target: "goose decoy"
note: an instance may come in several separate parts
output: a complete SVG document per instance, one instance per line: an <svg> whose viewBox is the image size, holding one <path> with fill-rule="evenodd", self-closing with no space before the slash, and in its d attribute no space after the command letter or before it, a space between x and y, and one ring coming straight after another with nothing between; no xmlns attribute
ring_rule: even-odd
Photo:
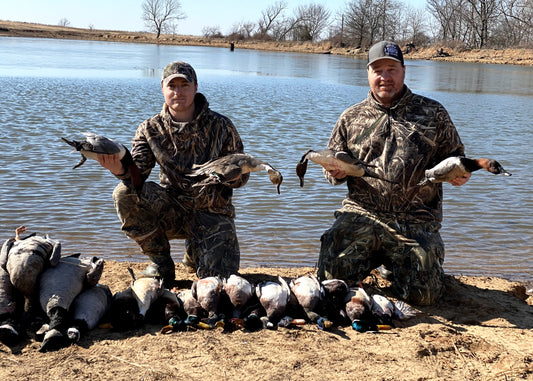
<svg viewBox="0 0 533 381"><path fill-rule="evenodd" d="M370 171L368 168L374 166L366 164L355 158L351 157L349 153L342 151L334 151L329 149L317 151L313 150L308 150L301 158L296 167L296 173L300 180L300 187L303 187L304 183L304 177L307 170L308 161L310 160L322 166L327 170L343 170L348 176L359 177L370 177L390 182L389 180L385 179Z"/></svg>
<svg viewBox="0 0 533 381"><path fill-rule="evenodd" d="M320 304L324 297L324 289L316 277L312 274L306 276L302 276L292 280L289 285L292 293L296 298L299 304L303 309L308 320L312 322L317 323L320 329L328 329L332 327L333 323L316 312L319 308Z"/></svg>
<svg viewBox="0 0 533 381"><path fill-rule="evenodd" d="M256 294L259 299L260 303L266 311L266 321L265 326L269 329L275 329L276 325L285 314L290 298L291 294L290 288L284 279L278 275L278 279L279 283L272 281L264 281L259 283L256 288Z"/></svg>
<svg viewBox="0 0 533 381"><path fill-rule="evenodd" d="M67 331L68 338L73 342L78 342L82 334L84 334L97 326L99 322L107 312L111 304L113 296L108 286L99 283L96 286L88 288L80 293L75 299L71 307L72 315L72 320Z"/></svg>
<svg viewBox="0 0 533 381"><path fill-rule="evenodd" d="M23 309L25 314L32 315L34 307L34 303L38 298L38 293L39 277L46 268L55 266L59 261L61 257L61 242L50 239L48 235L43 236L39 236L33 233L25 237L19 235L26 231L26 226L21 226L16 229L16 237L6 240L2 247L0 254L0 266L6 271L6 282L18 293L22 294L25 304Z"/></svg>
<svg viewBox="0 0 533 381"><path fill-rule="evenodd" d="M463 177L466 173L470 173L480 169L484 169L489 172L495 174L502 174L506 176L511 176L511 173L505 170L499 162L493 159L483 158L474 159L463 157L456 156L445 159L432 168L425 171L424 178L417 185L424 185L429 182L434 183L438 183L452 180L458 177Z"/></svg>
<svg viewBox="0 0 533 381"><path fill-rule="evenodd" d="M237 179L243 174L264 170L268 172L271 181L276 187L278 194L280 193L280 186L283 180L282 174L268 163L258 159L251 155L242 153L228 155L218 159L210 161L206 163L193 165L192 172L186 175L200 182L198 182L192 186L196 187L217 184L227 183Z"/></svg>
<svg viewBox="0 0 533 381"><path fill-rule="evenodd" d="M40 351L43 352L60 348L68 343L66 332L68 323L69 310L74 300L83 289L84 285L91 286L95 286L98 282L103 270L104 261L95 257L89 258L79 258L79 254L75 254L67 257L63 257L55 267L51 267L45 270L41 275L40 280L39 291L40 305L45 312L49 319L48 327L41 331L44 335Z"/></svg>
<svg viewBox="0 0 533 381"><path fill-rule="evenodd" d="M142 187L143 180L139 169L133 160L130 152L123 144L117 143L112 140L98 134L89 132L84 133L86 139L81 141L69 140L63 137L61 139L72 147L81 154L82 158L79 163L74 166L73 169L80 167L89 158L97 161L97 154L106 154L111 155L118 154L119 158L123 165L124 169L130 172L132 185L138 192Z"/></svg>

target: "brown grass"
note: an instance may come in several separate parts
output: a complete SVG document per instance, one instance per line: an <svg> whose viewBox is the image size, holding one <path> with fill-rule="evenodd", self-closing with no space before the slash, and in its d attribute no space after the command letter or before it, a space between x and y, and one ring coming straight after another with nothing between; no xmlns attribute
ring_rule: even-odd
<svg viewBox="0 0 533 381"><path fill-rule="evenodd" d="M158 40L153 33L100 30L94 30L29 23L5 21L0 21L0 36L72 39L160 44L169 45L185 45L223 47L229 47L232 42L236 49L250 49L307 53L343 55L359 58L366 58L366 52L352 47L337 47L328 42L315 43L303 42L295 42L259 41L255 40L235 41L224 38L207 38L198 36L176 35L162 35ZM421 48L405 55L405 59L427 60L499 64L533 65L533 49L496 49L471 50L460 47L449 47L437 45L427 48ZM442 48L446 56L437 56L437 50Z"/></svg>

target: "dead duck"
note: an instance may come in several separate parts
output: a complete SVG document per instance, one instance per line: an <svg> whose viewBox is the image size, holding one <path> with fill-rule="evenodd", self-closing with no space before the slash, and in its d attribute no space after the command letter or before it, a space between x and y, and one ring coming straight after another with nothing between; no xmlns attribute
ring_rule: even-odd
<svg viewBox="0 0 533 381"><path fill-rule="evenodd" d="M237 179L243 174L264 170L266 170L269 175L270 180L276 187L278 195L280 192L280 186L283 180L282 174L268 163L258 159L251 155L242 153L238 153L228 155L218 159L206 163L193 165L192 172L186 175L198 181L194 186L195 187L227 183Z"/></svg>
<svg viewBox="0 0 533 381"><path fill-rule="evenodd" d="M278 276L278 282L270 281L264 281L259 283L256 287L256 294L262 306L266 312L266 318L265 327L269 329L275 329L276 325L285 314L291 296L291 292L289 287L285 280L280 276Z"/></svg>
<svg viewBox="0 0 533 381"><path fill-rule="evenodd" d="M130 286L126 289L115 293L112 302L109 313L109 319L112 327L116 330L122 331L136 328L144 324L147 312L155 302L164 292L162 280L154 277L136 277L132 269L128 267L128 271L132 279Z"/></svg>
<svg viewBox="0 0 533 381"><path fill-rule="evenodd" d="M71 307L72 315L72 320L67 331L68 338L73 342L78 342L82 335L95 328L110 308L113 296L108 286L99 283L93 287L90 287L81 292L75 299Z"/></svg>
<svg viewBox="0 0 533 381"><path fill-rule="evenodd" d="M425 171L424 178L417 185L424 185L429 182L434 183L438 183L452 180L458 177L463 177L466 173L470 173L482 169L494 174L502 174L505 176L511 176L511 173L505 170L499 162L493 159L483 158L475 159L457 156L456 156L445 159L432 168Z"/></svg>
<svg viewBox="0 0 533 381"><path fill-rule="evenodd" d="M304 177L307 170L308 161L310 160L322 166L327 170L341 170L349 176L358 177L370 177L391 182L370 171L368 168L374 166L366 164L359 160L352 157L349 153L342 151L336 151L327 149L318 151L312 150L308 150L302 157L298 163L296 169L296 173L300 180L300 187L304 187Z"/></svg>
<svg viewBox="0 0 533 381"><path fill-rule="evenodd" d="M67 257L63 257L55 267L48 268L41 274L39 288L39 294L40 304L43 310L49 318L49 324L42 327L38 335L44 334L44 338L40 350L42 352L57 349L63 346L67 343L67 337L66 333L68 321L68 314L71 306L74 300L80 293L86 285L91 287L97 285L103 270L104 261L95 257L89 258L79 258L80 254L75 254Z"/></svg>
<svg viewBox="0 0 533 381"><path fill-rule="evenodd" d="M104 154L111 155L118 154L125 170L130 172L132 184L137 191L142 187L143 180L140 171L134 161L129 150L123 145L105 137L91 132L84 132L85 140L78 141L74 140L69 140L63 137L61 139L72 147L81 154L82 158L79 163L74 166L73 169L77 168L84 164L87 158L98 160L97 158L98 154Z"/></svg>
<svg viewBox="0 0 533 381"><path fill-rule="evenodd" d="M295 295L299 305L303 308L307 320L314 323L317 323L319 329L328 329L332 327L333 323L328 319L316 312L321 306L321 301L325 298L324 289L314 274L310 274L305 276L301 276L295 279L291 280L289 286L292 294Z"/></svg>
<svg viewBox="0 0 533 381"><path fill-rule="evenodd" d="M221 279L218 277L213 276L202 278L194 282L191 287L192 296L197 300L200 305L208 313L208 323L212 329L218 326L223 327L225 322L223 322L224 316L219 315L219 305L221 298L222 288L223 284Z"/></svg>
<svg viewBox="0 0 533 381"><path fill-rule="evenodd" d="M419 314L419 311L418 311L403 301L397 301L395 302L380 294L372 294L372 300L371 311L377 321L394 327L393 320L405 320L413 317Z"/></svg>
<svg viewBox="0 0 533 381"><path fill-rule="evenodd" d="M328 279L321 282L324 292L323 306L325 315L336 325L343 325L345 322L344 310L345 306L345 298L349 290L349 287L346 282L340 279Z"/></svg>
<svg viewBox="0 0 533 381"><path fill-rule="evenodd" d="M349 318L351 327L358 332L376 331L383 330L389 330L393 327L389 324L385 324L382 320L376 321L374 312L373 311L374 304L373 299L366 293L361 284L359 287L351 288L346 298L346 305L345 310L348 318Z"/></svg>
<svg viewBox="0 0 533 381"><path fill-rule="evenodd" d="M178 294L179 299L183 302L183 306L186 316L184 322L185 326L195 329L199 328L202 329L208 329L212 328L201 320L208 315L207 313L202 307L196 298L194 297L191 289L187 289L180 292Z"/></svg>
<svg viewBox="0 0 533 381"><path fill-rule="evenodd" d="M232 306L232 314L231 318L233 323L238 323L244 326L244 321L237 321L234 319L242 319L243 312L255 299L256 301L255 289L251 282L241 276L236 274L233 274L223 280L223 292L227 295Z"/></svg>

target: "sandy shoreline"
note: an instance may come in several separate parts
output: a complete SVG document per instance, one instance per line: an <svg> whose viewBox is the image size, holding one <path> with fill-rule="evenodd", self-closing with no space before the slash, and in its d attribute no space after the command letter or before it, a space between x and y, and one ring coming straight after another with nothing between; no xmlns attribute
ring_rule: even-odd
<svg viewBox="0 0 533 381"><path fill-rule="evenodd" d="M69 39L104 41L144 43L168 45L178 45L224 47L229 48L231 43L234 43L235 49L249 49L319 54L327 54L340 55L366 59L366 52L350 47L336 47L327 42L316 43L247 41L235 41L228 39L212 39L199 36L169 35L162 35L157 41L153 33L82 29L30 23L5 21L0 20L0 36ZM521 49L515 48L498 50L494 49L478 49L466 50L457 48L453 49L441 45L418 49L405 55L405 60L427 60L492 64L507 64L533 66L533 49ZM437 56L437 49L443 49L444 56Z"/></svg>

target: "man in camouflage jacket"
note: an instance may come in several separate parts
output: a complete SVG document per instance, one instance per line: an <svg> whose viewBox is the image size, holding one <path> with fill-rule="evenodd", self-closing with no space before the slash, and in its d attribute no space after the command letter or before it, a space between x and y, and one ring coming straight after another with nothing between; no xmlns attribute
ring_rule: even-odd
<svg viewBox="0 0 533 381"><path fill-rule="evenodd" d="M187 176L194 164L201 164L230 154L243 152L243 144L235 127L230 119L211 110L205 96L197 92L198 83L195 71L188 63L177 61L169 64L164 69L161 82L165 103L161 112L140 124L132 141L131 156L140 173L141 182L147 179L153 168L158 163L160 184L145 181L140 192L134 188L136 172L124 167L116 155L99 155L100 163L122 181L115 189L113 195L118 215L122 223L121 231L139 244L143 252L153 261L142 274L150 276L161 276L167 286L171 285L175 277L175 266L170 254L170 239L185 239L186 252L184 259L185 265L196 271L198 277L216 275L227 276L238 271L240 255L234 222L235 212L232 202L232 189L245 185L250 175L246 174L230 183L195 187L192 179Z"/></svg>
<svg viewBox="0 0 533 381"><path fill-rule="evenodd" d="M384 41L373 46L369 51L368 75L370 90L366 99L344 111L334 127L328 145L329 149L348 152L355 158L375 167L370 168L383 179L347 176L340 170L323 171L329 182L335 185L347 182L348 194L341 209L335 212L336 222L322 235L318 273L319 279L341 278L360 282L374 269L383 264L390 278L392 289L398 297L420 305L432 304L441 296L443 289L443 274L444 246L439 231L442 219L442 184L418 185L426 170L449 156L464 156L464 148L446 109L438 102L412 93L404 84L405 70L402 52L396 43ZM463 185L469 179L470 174L450 181L453 185Z"/></svg>

